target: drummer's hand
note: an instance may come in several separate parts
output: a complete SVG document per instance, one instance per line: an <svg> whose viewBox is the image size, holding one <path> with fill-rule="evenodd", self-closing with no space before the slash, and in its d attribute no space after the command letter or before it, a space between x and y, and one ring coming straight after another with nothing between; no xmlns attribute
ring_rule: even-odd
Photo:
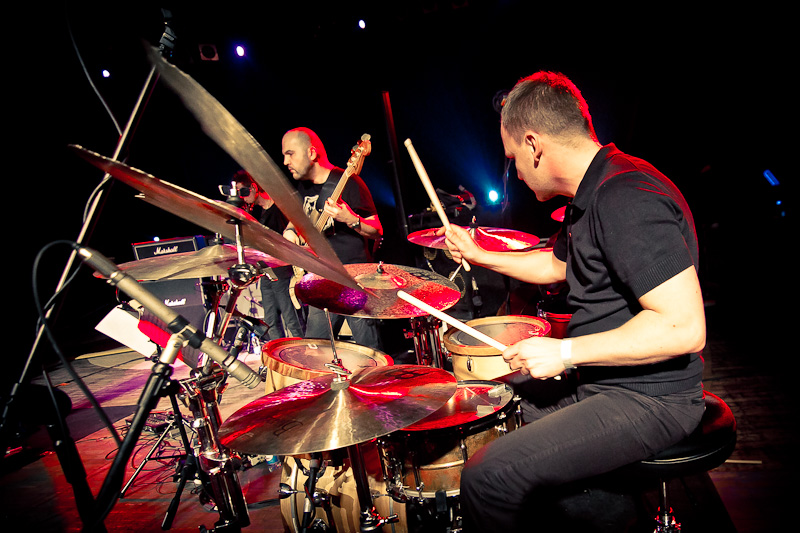
<svg viewBox="0 0 800 533"><path fill-rule="evenodd" d="M476 243L468 231L460 226L451 224L448 230L443 227L437 230L436 235L440 236L443 235L446 237L445 242L455 262L460 263L465 259L470 262L480 263L477 259L482 250Z"/></svg>
<svg viewBox="0 0 800 533"><path fill-rule="evenodd" d="M340 200L337 204L329 197L324 204L324 212L329 216L335 220L349 225L355 223L359 219L358 215L354 212L346 202Z"/></svg>
<svg viewBox="0 0 800 533"><path fill-rule="evenodd" d="M509 363L511 370L518 370L525 375L529 375L534 378L543 379L551 378L561 375L565 370L561 357L561 340L548 337L533 337L518 342L508 347L502 354L503 359Z"/></svg>

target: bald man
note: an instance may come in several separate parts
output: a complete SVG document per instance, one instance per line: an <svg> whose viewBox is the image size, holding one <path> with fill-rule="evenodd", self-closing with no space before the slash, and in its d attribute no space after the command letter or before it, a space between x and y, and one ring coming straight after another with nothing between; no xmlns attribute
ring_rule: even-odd
<svg viewBox="0 0 800 533"><path fill-rule="evenodd" d="M335 166L329 161L324 145L315 132L307 128L301 127L287 131L282 140L283 163L296 181L305 212L314 220L324 212L330 217L326 225L322 230L342 264L373 263L372 242L382 237L383 231L371 193L362 178L355 174L350 176L338 202L329 197L345 170ZM353 317L347 317L347 321L357 344L381 351L381 343L376 320ZM323 310L311 307L308 312L305 338L330 338L330 329ZM300 238L291 222L284 232L284 237L293 242L300 243ZM330 315L334 334L337 335L346 318L339 315Z"/></svg>

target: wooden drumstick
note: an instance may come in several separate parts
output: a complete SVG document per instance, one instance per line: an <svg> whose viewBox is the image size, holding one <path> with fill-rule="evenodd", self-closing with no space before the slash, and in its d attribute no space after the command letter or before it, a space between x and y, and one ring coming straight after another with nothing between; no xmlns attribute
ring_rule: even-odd
<svg viewBox="0 0 800 533"><path fill-rule="evenodd" d="M508 347L505 345L464 323L431 306L409 294L401 290L396 293L400 298L425 311L431 315L479 340L496 349L502 352Z"/></svg>
<svg viewBox="0 0 800 533"><path fill-rule="evenodd" d="M407 139L404 143L407 148L424 187L442 223L446 230L450 230L450 224L445 212L428 176L421 161L414 148L410 139ZM462 265L466 271L470 271L470 266L468 262L462 258Z"/></svg>
<svg viewBox="0 0 800 533"><path fill-rule="evenodd" d="M409 294L401 290L397 292L398 297L427 312L431 315L479 340L503 353L507 346L464 323L431 306ZM559 381L562 376L558 375L553 378Z"/></svg>

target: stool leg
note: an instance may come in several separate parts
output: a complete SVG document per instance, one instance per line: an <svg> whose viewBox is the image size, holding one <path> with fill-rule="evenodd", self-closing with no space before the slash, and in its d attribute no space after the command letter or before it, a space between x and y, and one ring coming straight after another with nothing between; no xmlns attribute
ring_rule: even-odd
<svg viewBox="0 0 800 533"><path fill-rule="evenodd" d="M655 533L677 533L681 531L681 527L679 523L676 522L673 512L668 503L667 492L667 484L665 480L661 480L660 485L660 505L656 519L657 527L656 525Z"/></svg>

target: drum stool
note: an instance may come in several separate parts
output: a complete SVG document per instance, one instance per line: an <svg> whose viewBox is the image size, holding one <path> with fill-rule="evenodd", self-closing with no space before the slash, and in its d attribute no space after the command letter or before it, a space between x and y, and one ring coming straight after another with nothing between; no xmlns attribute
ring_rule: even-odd
<svg viewBox="0 0 800 533"><path fill-rule="evenodd" d="M655 533L674 533L680 531L680 525L676 520L668 501L667 481L708 471L722 464L731 455L736 443L736 421L728 405L721 398L704 390L705 411L698 428L684 440L662 451L650 458L628 466L623 470L637 477L653 479L657 478L660 484L660 505L656 522Z"/></svg>

